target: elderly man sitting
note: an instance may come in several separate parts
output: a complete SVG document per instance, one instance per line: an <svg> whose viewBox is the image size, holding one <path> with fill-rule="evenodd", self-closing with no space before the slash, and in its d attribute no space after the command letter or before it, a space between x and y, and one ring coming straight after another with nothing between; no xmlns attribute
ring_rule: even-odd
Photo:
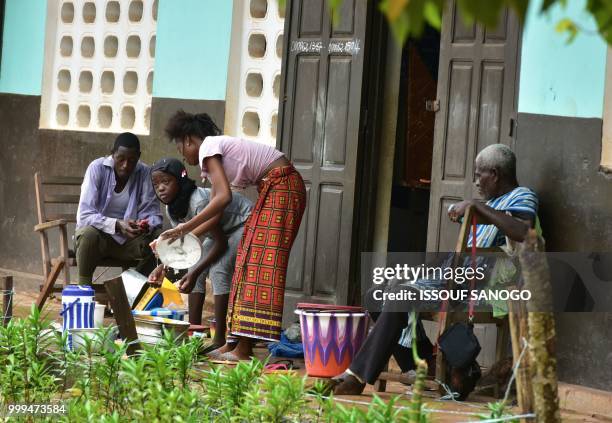
<svg viewBox="0 0 612 423"><path fill-rule="evenodd" d="M116 139L110 156L96 159L88 167L83 181L77 214L76 237L76 254L78 270L78 283L83 284L91 284L94 271L101 262L109 259L124 262L139 261L137 269L142 273L148 274L154 267L154 255L148 244L161 233L162 217L159 203L151 183L150 168L140 161L140 144L138 138L133 133L122 133Z"/></svg>
<svg viewBox="0 0 612 423"><path fill-rule="evenodd" d="M466 200L452 206L448 212L449 218L456 223L464 214L468 206L472 206L486 224L477 224L476 243L477 248L485 248L506 245L507 239L511 242L522 242L528 230L536 225L538 202L536 194L528 188L519 186L516 176L516 157L510 148L501 144L494 144L483 149L476 158L476 183L479 193L486 201L484 203L476 199ZM386 304L377 318L376 323L347 371L335 378L334 394L361 394L367 383L374 384L391 355L395 356L404 373L414 367L409 348L412 341L404 330L408 325L410 306L407 302L406 309L396 313L396 305ZM417 349L422 357L430 361L433 350L432 346L422 330L418 330L416 335ZM441 281L416 281L425 284L435 284ZM467 245L472 246L471 233Z"/></svg>

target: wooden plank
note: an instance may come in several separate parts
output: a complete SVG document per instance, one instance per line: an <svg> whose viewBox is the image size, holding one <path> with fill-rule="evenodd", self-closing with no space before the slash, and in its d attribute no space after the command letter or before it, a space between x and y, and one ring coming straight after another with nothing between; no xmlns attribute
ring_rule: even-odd
<svg viewBox="0 0 612 423"><path fill-rule="evenodd" d="M55 220L44 223L38 224L34 226L34 230L38 232L57 227L64 225L66 225L67 222L64 220Z"/></svg>
<svg viewBox="0 0 612 423"><path fill-rule="evenodd" d="M80 195L76 194L52 194L44 196L44 203L65 204L78 204L80 199Z"/></svg>
<svg viewBox="0 0 612 423"><path fill-rule="evenodd" d="M51 293L54 287L55 282L59 275L65 264L64 260L60 256L55 262L50 272L47 276L46 280L37 299L36 304L39 310L41 310L46 300Z"/></svg>
<svg viewBox="0 0 612 423"><path fill-rule="evenodd" d="M12 317L12 313L13 297L14 294L13 289L13 280L12 276L0 276L0 290L2 293L2 320L1 324L5 326L9 323Z"/></svg>
<svg viewBox="0 0 612 423"><path fill-rule="evenodd" d="M42 185L76 185L80 186L83 181L83 177L61 176L52 176L48 177L42 178Z"/></svg>
<svg viewBox="0 0 612 423"><path fill-rule="evenodd" d="M48 221L57 220L66 220L64 221L75 223L76 221L76 213L60 213L58 214L48 215L46 220Z"/></svg>
<svg viewBox="0 0 612 423"><path fill-rule="evenodd" d="M68 237L66 225L64 225L59 228L60 230L60 247L61 255L65 260L69 259ZM70 266L64 266L64 286L70 285Z"/></svg>
<svg viewBox="0 0 612 423"><path fill-rule="evenodd" d="M42 200L44 195L41 180L41 176L39 172L35 172L35 190L37 210L38 224L42 224L49 220L58 220L56 219L47 219L45 215L44 204ZM46 278L50 272L51 265L50 262L50 258L48 238L47 234L43 231L40 231L40 238L43 270L43 274Z"/></svg>
<svg viewBox="0 0 612 423"><path fill-rule="evenodd" d="M120 276L104 282L110 304L122 339L129 344L127 351L128 355L133 355L139 349L138 338L135 324L132 313L123 284L122 278Z"/></svg>

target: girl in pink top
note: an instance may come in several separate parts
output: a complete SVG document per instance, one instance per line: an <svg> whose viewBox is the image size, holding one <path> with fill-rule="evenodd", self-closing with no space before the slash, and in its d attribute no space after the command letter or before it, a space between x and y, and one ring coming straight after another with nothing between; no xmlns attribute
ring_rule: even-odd
<svg viewBox="0 0 612 423"><path fill-rule="evenodd" d="M248 220L238 249L230 299L228 322L230 334L239 340L228 344L208 354L214 358L235 361L252 357L252 340L278 341L280 337L283 307L285 281L290 250L296 237L305 207L306 193L303 179L282 152L264 144L223 135L207 114L194 115L180 110L169 121L165 130L171 141L175 142L180 153L190 165L200 165L203 177L211 181L211 198L208 206L190 220L162 234L164 238L176 239L189 232L199 235L206 232L220 220L223 211L232 199L232 186L243 188L253 185L258 187L259 197Z"/></svg>

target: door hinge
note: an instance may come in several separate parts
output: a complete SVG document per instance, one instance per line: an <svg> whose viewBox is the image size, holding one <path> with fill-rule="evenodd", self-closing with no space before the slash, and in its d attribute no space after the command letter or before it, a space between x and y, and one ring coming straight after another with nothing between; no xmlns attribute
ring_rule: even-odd
<svg viewBox="0 0 612 423"><path fill-rule="evenodd" d="M426 100L425 105L426 112L427 111L434 112L438 112L440 108L440 101L438 100Z"/></svg>

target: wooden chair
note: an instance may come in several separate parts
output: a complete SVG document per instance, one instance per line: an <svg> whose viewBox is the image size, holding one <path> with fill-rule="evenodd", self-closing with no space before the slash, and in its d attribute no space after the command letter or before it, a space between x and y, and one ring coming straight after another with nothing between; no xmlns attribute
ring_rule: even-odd
<svg viewBox="0 0 612 423"><path fill-rule="evenodd" d="M510 335L509 330L508 318L494 318L491 312L475 312L473 322L475 324L495 324L497 328L496 350L495 359L498 362L505 358L506 350ZM455 259L453 265L455 268L458 264L463 253L472 251L467 245L474 213L472 208L468 206L464 216L455 248ZM436 313L441 334L455 322L464 321L468 321L467 312L452 311ZM380 376L375 386L376 391L383 392L386 388L386 381L402 381L402 377L396 372L392 372L384 371ZM442 352L438 352L436 356L436 379L447 384L446 365ZM500 248L478 248L477 253L492 252L501 252ZM493 385L494 396L498 397L502 394L500 385ZM445 394L444 389L440 386L440 393ZM427 318L425 313L421 318Z"/></svg>
<svg viewBox="0 0 612 423"><path fill-rule="evenodd" d="M496 349L495 362L499 362L506 357L507 346L510 339L508 319L506 315L502 318L495 318L492 312L474 312L473 324L495 324L497 328ZM476 216L476 223L482 223L479 217L471 207L468 207L465 212L459 234L455 249L456 257L455 267L457 265L462 253L471 252L472 248L467 246L469 236L472 226L473 217ZM451 311L446 313L439 313L438 320L441 333L455 322L466 322L468 317L466 312ZM443 354L439 352L436 357L436 379L447 383L446 364ZM497 247L491 248L476 248L477 253L495 252L499 253L503 251ZM500 397L501 391L501 386L495 385L493 388L495 397Z"/></svg>
<svg viewBox="0 0 612 423"><path fill-rule="evenodd" d="M76 266L76 258L74 250L69 248L69 236L68 225L76 223L76 214L80 196L78 189L82 184L84 178L61 176L45 177L39 172L35 172L35 188L37 208L37 217L38 223L34 227L34 231L38 232L40 237L43 271L45 282L41 289L41 293L37 302L40 309L48 296L53 292L61 292L64 286L70 284L70 268ZM51 258L49 245L49 231L58 229L59 241L59 256ZM128 268L136 265L138 262L131 261L103 260L99 266ZM104 299L105 293L103 285L95 284L96 296L99 300ZM55 284L63 269L64 278L63 285L56 286Z"/></svg>

